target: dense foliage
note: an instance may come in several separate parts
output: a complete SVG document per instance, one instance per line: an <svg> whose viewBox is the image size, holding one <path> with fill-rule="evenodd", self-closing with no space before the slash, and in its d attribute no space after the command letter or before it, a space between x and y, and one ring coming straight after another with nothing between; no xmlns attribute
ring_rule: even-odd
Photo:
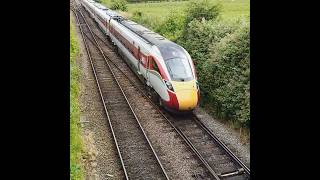
<svg viewBox="0 0 320 180"><path fill-rule="evenodd" d="M202 65L209 57L209 46L213 43L219 42L221 38L232 32L236 29L236 25L234 24L218 21L207 21L204 19L200 21L194 20L190 22L180 38L176 41L187 50L191 55L194 61L197 68L200 69Z"/></svg>
<svg viewBox="0 0 320 180"><path fill-rule="evenodd" d="M219 41L215 43L213 43L209 49L209 59L203 63L201 70L202 74L200 78L203 95L207 97L205 100L210 104L214 105L219 116L222 117L234 120L239 124L249 126L250 114L250 39L249 28L247 24L242 24L235 32L228 34Z"/></svg>
<svg viewBox="0 0 320 180"><path fill-rule="evenodd" d="M243 127L250 127L250 45L249 24L241 21L229 21L220 19L221 8L221 4L213 4L209 1L205 0L200 1L192 1L188 4L184 14L171 12L162 23L158 23L141 12L134 13L132 19L150 28L184 47L190 54L195 63L202 96L201 104L205 106L216 115L221 118L228 120L232 120L236 124Z"/></svg>
<svg viewBox="0 0 320 180"><path fill-rule="evenodd" d="M192 0L194 1L190 1L189 5L187 6L186 13L185 22L187 26L191 21L195 20L200 20L204 19L209 20L213 20L217 18L221 11L221 4L213 4L212 1L204 0L196 1L198 0Z"/></svg>
<svg viewBox="0 0 320 180"><path fill-rule="evenodd" d="M111 6L110 8L114 10L127 11L127 1L125 0L111 0Z"/></svg>
<svg viewBox="0 0 320 180"><path fill-rule="evenodd" d="M185 22L184 16L177 14L178 13L171 12L169 16L160 24L159 23L155 29L155 31L161 34L167 38L173 41L176 41L182 34L183 30L183 26Z"/></svg>

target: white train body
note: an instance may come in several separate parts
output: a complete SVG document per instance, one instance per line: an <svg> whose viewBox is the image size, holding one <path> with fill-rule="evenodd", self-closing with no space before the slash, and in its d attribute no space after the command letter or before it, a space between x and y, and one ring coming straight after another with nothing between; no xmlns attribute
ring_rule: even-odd
<svg viewBox="0 0 320 180"><path fill-rule="evenodd" d="M105 33L119 49L125 58L124 58L136 74L151 88L158 94L161 99L161 101L167 109L178 111L189 111L194 109L198 103L200 95L200 91L197 82L195 69L191 58L187 51L180 46L172 42L144 27L132 21L125 19L117 13L107 8L100 4L90 0L81 0L82 5Z"/></svg>

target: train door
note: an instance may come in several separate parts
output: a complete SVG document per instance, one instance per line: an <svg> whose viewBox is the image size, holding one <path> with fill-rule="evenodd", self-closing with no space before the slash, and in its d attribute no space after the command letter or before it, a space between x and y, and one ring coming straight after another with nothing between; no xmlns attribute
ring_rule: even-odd
<svg viewBox="0 0 320 180"><path fill-rule="evenodd" d="M153 57L150 57L148 62L148 66L149 64L147 75L148 73L148 79L147 84L149 88L149 93L154 101L155 102L159 102L159 99L162 99L166 101L169 101L170 98L168 93L167 92L167 88L164 84L162 79L158 64L156 62Z"/></svg>
<svg viewBox="0 0 320 180"><path fill-rule="evenodd" d="M138 46L138 63L137 67L138 71L138 74L141 75L140 69L141 63L141 51L140 53L141 49L140 51L140 46Z"/></svg>
<svg viewBox="0 0 320 180"><path fill-rule="evenodd" d="M110 21L111 23L111 18L109 19L108 28L108 33L109 37L111 33L110 30L111 32L111 28Z"/></svg>
<svg viewBox="0 0 320 180"><path fill-rule="evenodd" d="M149 71L151 65L150 64L151 60L152 62L151 58L153 57L148 56L147 58L146 67L146 71L145 75L146 83L149 87L150 84Z"/></svg>
<svg viewBox="0 0 320 180"><path fill-rule="evenodd" d="M105 31L107 36L108 34L109 36L108 29L109 29L108 26L108 19L105 20L106 24L106 28L105 26L106 30L107 31Z"/></svg>
<svg viewBox="0 0 320 180"><path fill-rule="evenodd" d="M162 79L157 76L161 76L160 73L159 69L157 65L157 64L153 58L154 57L149 56L148 59L148 69L146 73L147 77L147 82L149 86L154 87L155 84L158 83L156 79L158 79L156 78Z"/></svg>

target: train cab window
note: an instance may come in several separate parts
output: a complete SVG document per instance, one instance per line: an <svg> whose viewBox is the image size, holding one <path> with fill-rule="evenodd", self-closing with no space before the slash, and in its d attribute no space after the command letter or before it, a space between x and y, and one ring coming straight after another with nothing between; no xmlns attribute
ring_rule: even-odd
<svg viewBox="0 0 320 180"><path fill-rule="evenodd" d="M169 73L172 80L175 81L188 81L193 79L193 75L192 71L191 66L185 53L181 47L175 44L171 43L164 43L159 46L159 49L164 60Z"/></svg>
<svg viewBox="0 0 320 180"><path fill-rule="evenodd" d="M165 61L165 62L172 80L177 81L188 81L193 79L193 75L192 72L191 67L187 59L183 58L172 58Z"/></svg>
<svg viewBox="0 0 320 180"><path fill-rule="evenodd" d="M153 58L151 59L150 60L152 64L151 63L151 68L149 69L151 69L158 72L160 74L159 68L157 64L154 60Z"/></svg>

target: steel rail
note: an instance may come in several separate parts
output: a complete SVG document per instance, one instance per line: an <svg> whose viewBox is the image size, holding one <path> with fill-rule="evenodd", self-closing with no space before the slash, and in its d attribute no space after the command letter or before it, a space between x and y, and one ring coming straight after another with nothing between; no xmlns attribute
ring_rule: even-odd
<svg viewBox="0 0 320 180"><path fill-rule="evenodd" d="M111 129L114 141L115 141L116 146L118 153L119 156L121 161L122 167L124 171L126 179L129 179L127 174L126 169L124 165L123 159L118 145L117 139L115 135L111 121L109 115L108 110L105 104L106 104L103 97L101 89L99 84L97 75L93 65L91 54L89 50L88 46L86 42L86 39L84 38L84 34L81 26L79 26L80 31L83 38L84 43L86 51L90 61L91 65L99 91L100 96L103 103L104 109L108 119L109 125ZM77 19L78 25L80 22L78 16L74 9L72 9Z"/></svg>
<svg viewBox="0 0 320 180"><path fill-rule="evenodd" d="M234 153L218 138L204 123L200 121L198 117L193 114L193 120L204 130L209 134L211 138L213 138L224 151L230 156L233 161L241 167L243 168L246 173L246 174L250 175L250 170Z"/></svg>
<svg viewBox="0 0 320 180"><path fill-rule="evenodd" d="M95 37L96 36L92 31L87 22L84 16L81 11L81 10L78 9L79 12L82 17L83 17L84 21L88 28L94 40L96 46L103 57L112 75L121 91L133 115L134 115L135 119L139 126L144 136L156 159L158 163L161 168L163 173L167 180L169 178L161 162L152 145L143 128L138 118L126 96L119 82L114 73L107 60L108 58L110 61L109 57L106 57L100 46Z"/></svg>
<svg viewBox="0 0 320 180"><path fill-rule="evenodd" d="M102 100L105 112L107 116L108 121L110 129L111 129L112 134L117 150L121 163L125 176L126 179L129 180L129 179L123 160L122 155L120 151L116 136L113 129L112 123L110 119L109 112L108 114L108 109L106 106L106 104L102 94L101 88L99 83L98 80L97 74L93 64L91 54L89 50L88 45L86 42L86 37L85 39L84 34L81 26L79 26L80 31L82 36L82 38L84 42L85 48L90 61L91 66L95 77L95 80L97 84L101 100ZM80 22L78 16L75 9L72 9L77 19L78 25Z"/></svg>

